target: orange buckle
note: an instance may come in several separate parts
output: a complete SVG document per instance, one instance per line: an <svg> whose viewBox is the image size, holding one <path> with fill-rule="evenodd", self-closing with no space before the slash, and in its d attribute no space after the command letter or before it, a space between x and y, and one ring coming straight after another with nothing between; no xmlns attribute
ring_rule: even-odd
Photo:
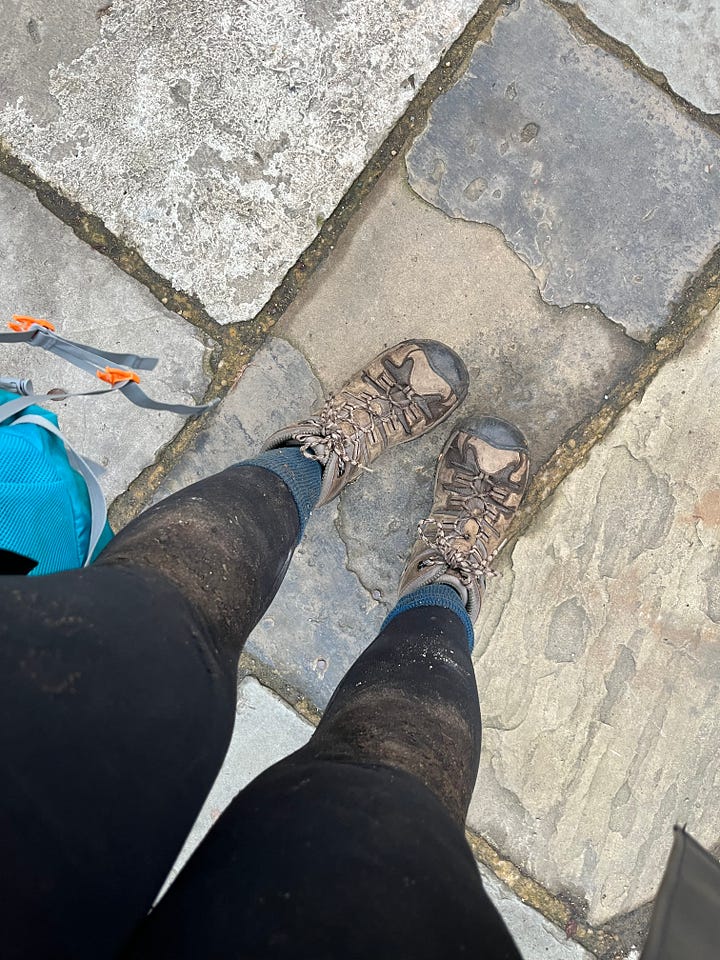
<svg viewBox="0 0 720 960"><path fill-rule="evenodd" d="M31 329L32 326L38 326L54 332L55 328L53 324L45 320L23 315L13 315L13 320L8 325L10 329L16 332L25 332Z"/></svg>
<svg viewBox="0 0 720 960"><path fill-rule="evenodd" d="M119 383L133 381L131 382L140 383L140 377L134 372L118 368L114 368L107 366L104 371L97 371L96 377L101 380L113 386Z"/></svg>

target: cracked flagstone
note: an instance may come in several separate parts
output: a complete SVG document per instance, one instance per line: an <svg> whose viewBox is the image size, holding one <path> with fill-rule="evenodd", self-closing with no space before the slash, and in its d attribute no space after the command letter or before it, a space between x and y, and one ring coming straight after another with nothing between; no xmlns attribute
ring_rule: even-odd
<svg viewBox="0 0 720 960"><path fill-rule="evenodd" d="M684 115L665 93L595 45L580 41L560 14L539 0L521 0L496 21L490 42L479 42L464 76L434 103L427 128L417 139L406 158L411 184L419 194L451 216L493 224L502 230L508 243L534 270L544 300L553 304L592 303L634 337L645 341L666 321L687 280L699 271L717 245L720 214L720 137Z"/></svg>

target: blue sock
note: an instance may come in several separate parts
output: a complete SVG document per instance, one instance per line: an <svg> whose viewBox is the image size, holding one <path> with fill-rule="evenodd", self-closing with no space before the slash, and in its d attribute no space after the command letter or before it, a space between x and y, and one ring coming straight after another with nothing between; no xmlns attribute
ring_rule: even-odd
<svg viewBox="0 0 720 960"><path fill-rule="evenodd" d="M298 510L300 525L299 541L302 536L310 515L320 496L322 469L318 461L307 459L298 447L283 447L262 453L251 459L243 461L241 465L260 467L273 473L281 479L291 492Z"/></svg>
<svg viewBox="0 0 720 960"><path fill-rule="evenodd" d="M447 584L432 584L416 590L400 599L396 605L389 613L382 625L381 631L396 617L405 611L422 607L434 606L453 611L461 620L465 628L469 649L473 651L474 641L474 632L472 622L457 591Z"/></svg>

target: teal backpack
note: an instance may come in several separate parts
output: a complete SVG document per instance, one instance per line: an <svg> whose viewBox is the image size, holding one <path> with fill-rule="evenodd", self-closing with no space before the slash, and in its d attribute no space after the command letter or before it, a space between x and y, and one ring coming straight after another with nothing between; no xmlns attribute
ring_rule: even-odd
<svg viewBox="0 0 720 960"><path fill-rule="evenodd" d="M60 338L50 322L16 315L10 325L12 333L0 333L0 343L23 343L49 351L99 378L108 387L73 395L56 390L46 394L34 394L31 381L0 378L0 574L42 575L89 565L114 535L107 522L106 503L98 479L103 469L77 453L60 433L57 416L39 405L76 396L91 396L120 390L133 403L146 409L165 410L185 416L196 415L210 408L215 402L200 407L160 403L149 398L139 386L138 370L154 370L158 359L129 354L114 354Z"/></svg>

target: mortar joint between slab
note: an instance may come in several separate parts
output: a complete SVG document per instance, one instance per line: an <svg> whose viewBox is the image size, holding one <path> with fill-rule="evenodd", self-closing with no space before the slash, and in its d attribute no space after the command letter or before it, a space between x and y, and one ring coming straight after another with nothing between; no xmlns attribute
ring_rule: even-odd
<svg viewBox="0 0 720 960"><path fill-rule="evenodd" d="M565 932L567 939L576 941L596 956L598 960L619 960L626 955L627 947L616 934L602 927L594 927L583 920L581 907L570 900L559 897L527 875L509 859L505 857L485 838L474 830L466 827L466 837L476 859L484 865L524 903L528 905Z"/></svg>
<svg viewBox="0 0 720 960"><path fill-rule="evenodd" d="M243 651L239 659L238 672L238 683L248 676L255 678L259 683L279 697L302 718L316 727L319 723L323 712L311 701L298 690L286 682L280 673L258 659L247 651Z"/></svg>
<svg viewBox="0 0 720 960"><path fill-rule="evenodd" d="M675 92L662 72L646 65L630 46L606 33L593 23L583 11L575 4L566 3L561 0L544 0L545 3L563 17L580 40L593 44L618 59L664 92L678 108L687 113L696 121L716 133L720 133L720 114L707 114Z"/></svg>
<svg viewBox="0 0 720 960"><path fill-rule="evenodd" d="M171 283L147 265L139 253L124 240L112 233L98 216L88 212L78 203L67 198L58 190L41 179L28 164L16 157L6 142L0 136L0 172L33 191L42 205L70 227L79 239L110 259L125 272L140 282L168 309L178 314L213 340L221 342L223 338L223 327L212 319L197 298L174 288Z"/></svg>

